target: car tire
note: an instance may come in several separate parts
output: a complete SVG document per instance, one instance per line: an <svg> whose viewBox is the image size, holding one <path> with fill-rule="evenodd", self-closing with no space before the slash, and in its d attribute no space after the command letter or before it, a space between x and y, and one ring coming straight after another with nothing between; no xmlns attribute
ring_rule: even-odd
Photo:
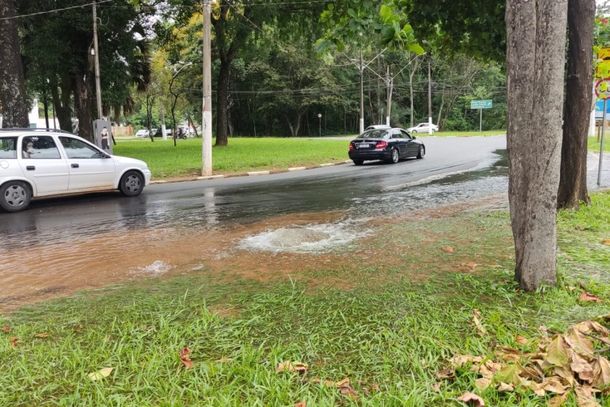
<svg viewBox="0 0 610 407"><path fill-rule="evenodd" d="M6 212L15 212L23 210L27 208L31 202L32 194L30 186L23 182L19 181L10 181L0 186L0 205Z"/></svg>
<svg viewBox="0 0 610 407"><path fill-rule="evenodd" d="M356 166L360 166L364 164L362 163L365 161L361 160L353 160L353 161Z"/></svg>
<svg viewBox="0 0 610 407"><path fill-rule="evenodd" d="M392 148L391 152L391 156L388 162L392 164L395 164L399 162L400 160L400 155L398 149L394 148Z"/></svg>
<svg viewBox="0 0 610 407"><path fill-rule="evenodd" d="M425 155L425 147L421 146L420 146L418 151L417 158L418 159L423 159L423 158Z"/></svg>
<svg viewBox="0 0 610 407"><path fill-rule="evenodd" d="M125 196L130 197L134 197L140 195L144 189L145 183L143 175L139 171L131 170L125 173L121 178L119 185L119 189L121 193Z"/></svg>

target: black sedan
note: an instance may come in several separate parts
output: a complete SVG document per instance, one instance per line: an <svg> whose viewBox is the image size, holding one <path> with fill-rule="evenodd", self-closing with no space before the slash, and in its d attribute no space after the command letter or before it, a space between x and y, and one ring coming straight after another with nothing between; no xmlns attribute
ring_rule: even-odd
<svg viewBox="0 0 610 407"><path fill-rule="evenodd" d="M406 130L399 128L387 128L385 129L375 129L366 131L355 139L350 142L349 147L349 156L356 165L362 165L365 160L383 160L390 163L396 163L402 159L413 157L422 159L426 152L423 142L410 135Z"/></svg>

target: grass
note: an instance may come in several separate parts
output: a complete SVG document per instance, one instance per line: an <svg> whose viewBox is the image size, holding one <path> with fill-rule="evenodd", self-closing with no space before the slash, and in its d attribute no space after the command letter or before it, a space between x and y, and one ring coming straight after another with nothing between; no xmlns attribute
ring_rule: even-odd
<svg viewBox="0 0 610 407"><path fill-rule="evenodd" d="M450 136L468 137L477 136L488 136L505 135L507 130L499 129L501 130L487 130L479 132L480 131L440 131L433 134L435 136L443 137ZM428 134L422 134L422 136L426 136Z"/></svg>
<svg viewBox="0 0 610 407"><path fill-rule="evenodd" d="M600 150L600 141L596 138L598 137L589 137L588 140L588 151L593 152L599 152ZM606 152L610 152L610 135L606 134L604 138L604 151Z"/></svg>
<svg viewBox="0 0 610 407"><path fill-rule="evenodd" d="M258 281L222 278L206 272L167 279L155 279L94 291L25 308L0 318L0 326L7 324L12 332L0 334L0 405L245 406L289 406L303 400L310 406L358 405L399 406L459 405L454 399L474 387L474 375L466 372L453 383L445 382L435 391L435 374L450 356L457 353L489 354L494 344L517 346L516 335L534 338L540 324L559 331L575 322L610 312L609 247L602 244L610 229L610 193L594 194L592 205L577 212L567 210L559 215L559 257L560 285L530 295L518 291L512 277L512 248L508 214L504 211L479 211L422 220L406 220L382 227L384 231L352 250L376 255L383 251L398 254L394 267L381 268L361 262L339 266L316 265L312 274L303 279ZM521 392L501 394L491 388L480 394L490 406L545 406L548 399ZM348 377L359 396L357 401L341 394L336 388L321 385L316 379L337 381ZM276 373L275 368L282 360L299 361L309 364L308 374ZM605 301L598 303L579 303L579 282ZM479 309L489 336L478 336L472 326L472 310ZM194 368L183 369L177 353L186 345L191 349ZM115 368L110 376L100 381L90 381L87 374L105 367ZM310 284L338 279L351 281L351 289L341 289L329 284ZM464 262L477 262L476 272L463 270ZM456 249L452 255L440 249L449 244ZM15 348L11 344L11 337L20 339ZM572 395L566 405L576 405ZM392 241L401 251L387 245Z"/></svg>
<svg viewBox="0 0 610 407"><path fill-rule="evenodd" d="M217 173L226 174L250 171L282 169L290 167L315 165L330 162L340 162L348 159L347 151L348 143L342 140L279 138L231 138L227 147L213 147L213 171ZM175 177L201 174L201 139L178 140L176 148L171 140L165 141L157 140L153 143L147 139L139 140L119 141L114 151L118 155L122 155L141 159L147 162L152 171L155 178Z"/></svg>

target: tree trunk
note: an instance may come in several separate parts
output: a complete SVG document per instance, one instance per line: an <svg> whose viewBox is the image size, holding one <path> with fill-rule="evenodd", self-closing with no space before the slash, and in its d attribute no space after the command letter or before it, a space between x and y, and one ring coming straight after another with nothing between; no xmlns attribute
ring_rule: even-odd
<svg viewBox="0 0 610 407"><path fill-rule="evenodd" d="M506 18L507 28L508 114L509 199L512 229L515 243L516 259L515 277L523 290L532 291L545 284L554 284L556 280L556 208L560 169L561 137L567 8L567 0L507 0Z"/></svg>
<svg viewBox="0 0 610 407"><path fill-rule="evenodd" d="M216 146L226 146L228 143L228 99L230 72L232 59L228 58L222 58L219 69L219 75L217 85L216 118Z"/></svg>
<svg viewBox="0 0 610 407"><path fill-rule="evenodd" d="M93 94L89 75L80 75L76 74L74 80L75 98L75 102L79 124L79 136L84 138L90 142L94 142L93 125L93 111L94 105Z"/></svg>
<svg viewBox="0 0 610 407"><path fill-rule="evenodd" d="M17 20L13 18L16 13L15 0L0 0L0 18L10 18L8 19L0 19L0 113L3 117L3 128L18 127L26 128L29 127L29 123L27 99L20 48L20 44L17 29Z"/></svg>
<svg viewBox="0 0 610 407"><path fill-rule="evenodd" d="M592 66L593 32L596 7L595 0L568 0L568 53L566 94L564 106L564 121L561 157L561 169L557 208L578 208L581 202L590 203L586 181L587 143L592 95L591 89L592 77Z"/></svg>
<svg viewBox="0 0 610 407"><path fill-rule="evenodd" d="M51 95L55 111L59 124L61 130L72 132L73 131L72 122L72 112L70 104L70 97L72 90L72 86L69 77L65 76L61 81L61 86L60 88L53 77L50 84L51 90ZM59 90L61 90L61 95L59 94Z"/></svg>
<svg viewBox="0 0 610 407"><path fill-rule="evenodd" d="M410 127L414 127L414 96L413 81L413 77L416 72L418 67L419 61L418 59L415 59L413 69L410 71L409 76L409 80L410 114Z"/></svg>

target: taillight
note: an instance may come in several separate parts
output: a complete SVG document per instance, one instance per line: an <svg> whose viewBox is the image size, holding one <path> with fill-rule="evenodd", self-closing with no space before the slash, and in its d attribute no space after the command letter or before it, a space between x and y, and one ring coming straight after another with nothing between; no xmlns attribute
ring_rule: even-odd
<svg viewBox="0 0 610 407"><path fill-rule="evenodd" d="M351 143L349 145L349 151L351 151L355 149L354 145L355 144Z"/></svg>
<svg viewBox="0 0 610 407"><path fill-rule="evenodd" d="M385 141L378 141L375 146L375 150L381 150L385 149L388 145L389 144Z"/></svg>

